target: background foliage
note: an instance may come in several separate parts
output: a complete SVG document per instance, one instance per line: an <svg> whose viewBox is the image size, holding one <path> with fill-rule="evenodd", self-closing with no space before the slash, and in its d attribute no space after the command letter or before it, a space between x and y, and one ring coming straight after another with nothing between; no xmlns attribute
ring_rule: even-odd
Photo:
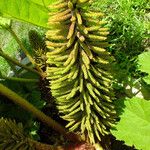
<svg viewBox="0 0 150 150"><path fill-rule="evenodd" d="M150 68L149 64L150 56L150 51L146 52L145 52L139 55L138 60L139 58L139 66L140 64L139 68L141 71L147 73L144 77L145 78L143 78L146 83L150 85Z"/></svg>

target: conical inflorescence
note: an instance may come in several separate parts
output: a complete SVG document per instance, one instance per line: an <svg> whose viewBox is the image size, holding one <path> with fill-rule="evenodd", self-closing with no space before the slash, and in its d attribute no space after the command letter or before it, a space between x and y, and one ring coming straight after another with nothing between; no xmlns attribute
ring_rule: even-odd
<svg viewBox="0 0 150 150"><path fill-rule="evenodd" d="M22 123L17 123L14 121L10 119L8 119L0 118L0 150L34 150L33 144L29 141L29 138L25 135L24 130Z"/></svg>
<svg viewBox="0 0 150 150"><path fill-rule="evenodd" d="M41 68L43 68L45 65L46 60L45 56L46 52L46 48L45 41L39 33L35 30L30 30L28 34L29 38L29 40L33 53L34 59L37 65Z"/></svg>
<svg viewBox="0 0 150 150"><path fill-rule="evenodd" d="M108 28L104 27L106 22L101 18L105 15L103 13L90 9L90 0L61 0L49 6L50 11L49 15L49 19L48 23L50 28L46 34L47 41L46 42L47 48L50 50L47 53L47 77L50 81L50 86L52 94L56 99L58 109L62 118L68 121L68 123L66 127L70 129L70 131L79 131L83 134L89 137L91 143L95 143L95 139L100 141L102 136L109 134L109 128L114 124L115 120L115 114L116 114L114 106L112 102L113 100L113 92L111 87L111 83L112 77L108 69L110 66L110 54L104 49L109 45L106 41L108 32Z"/></svg>

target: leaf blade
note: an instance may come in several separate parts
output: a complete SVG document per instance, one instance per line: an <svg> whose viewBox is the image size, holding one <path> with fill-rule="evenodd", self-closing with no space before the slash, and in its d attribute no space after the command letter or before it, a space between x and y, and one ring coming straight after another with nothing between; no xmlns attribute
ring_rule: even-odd
<svg viewBox="0 0 150 150"><path fill-rule="evenodd" d="M6 0L1 0L0 3L0 12L4 15L6 15L16 19L19 20L31 23L32 24L46 28L48 28L47 24L48 16L48 10L43 6L33 2L34 1L24 0L18 0L14 2L14 0L10 0L4 1Z"/></svg>
<svg viewBox="0 0 150 150"><path fill-rule="evenodd" d="M149 74L143 78L146 83L149 84L150 84L150 67L149 63L150 57L150 51L146 52L145 52L141 54L138 56L139 62L140 67L138 68L143 72L145 72Z"/></svg>
<svg viewBox="0 0 150 150"><path fill-rule="evenodd" d="M130 146L134 145L136 148L144 150L149 150L150 136L150 101L146 101L146 100L135 97L132 98L127 100L125 100L123 105L120 103L117 104L119 105L117 106L122 105L124 108L122 113L121 110L121 108L119 112L121 112L120 114L120 120L116 126L116 128L115 129L111 129L111 133L119 140L121 140L125 141L126 144Z"/></svg>

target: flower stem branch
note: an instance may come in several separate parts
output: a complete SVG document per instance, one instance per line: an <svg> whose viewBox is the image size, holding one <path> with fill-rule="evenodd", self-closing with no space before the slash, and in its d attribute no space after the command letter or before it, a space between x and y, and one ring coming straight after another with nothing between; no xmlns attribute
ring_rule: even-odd
<svg viewBox="0 0 150 150"><path fill-rule="evenodd" d="M26 100L13 91L2 84L0 82L0 93L8 98L18 105L25 109L26 110L30 112L40 120L46 124L50 127L52 128L63 135L68 139L72 141L76 142L80 141L79 137L76 134L72 133L68 133L65 128L58 123L50 117L46 115L31 104Z"/></svg>
<svg viewBox="0 0 150 150"><path fill-rule="evenodd" d="M6 54L0 49L0 56L1 56L8 61L12 62L14 64L23 68L27 70L35 73L40 75L41 77L41 73L35 70L34 69L22 64L17 60L13 58Z"/></svg>
<svg viewBox="0 0 150 150"><path fill-rule="evenodd" d="M56 146L42 143L29 139L29 140L34 146L35 150L67 150L62 146Z"/></svg>
<svg viewBox="0 0 150 150"><path fill-rule="evenodd" d="M21 82L39 82L39 80L37 79L29 79L25 78L13 77L2 76L2 79L14 81Z"/></svg>

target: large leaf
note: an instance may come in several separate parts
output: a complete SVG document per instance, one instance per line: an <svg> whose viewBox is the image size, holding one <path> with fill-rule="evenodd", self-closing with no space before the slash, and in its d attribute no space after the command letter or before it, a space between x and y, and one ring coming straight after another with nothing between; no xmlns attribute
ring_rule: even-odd
<svg viewBox="0 0 150 150"><path fill-rule="evenodd" d="M42 2L42 0L35 0L35 3L34 0L17 0L0 0L0 13L4 14L2 15L10 16L16 19L31 23L35 25L47 28L48 14L48 10L44 5ZM47 2L46 0L45 5L48 5L48 1ZM49 3L52 2L52 0L50 0Z"/></svg>
<svg viewBox="0 0 150 150"><path fill-rule="evenodd" d="M150 58L150 51L146 52L145 52L139 55L139 58L140 70L147 73L149 74L143 78L146 83L149 84L150 84L150 62L149 64Z"/></svg>
<svg viewBox="0 0 150 150"><path fill-rule="evenodd" d="M56 1L58 0L30 0L35 3L43 6L47 6Z"/></svg>
<svg viewBox="0 0 150 150"><path fill-rule="evenodd" d="M116 128L112 129L111 132L115 137L119 140L125 141L126 144L130 146L134 145L137 149L148 150L149 150L150 138L150 101L146 101L146 100L135 97L130 99L124 100L125 101L120 100L117 106L118 106L119 109L118 110L120 114L120 120L116 126Z"/></svg>
<svg viewBox="0 0 150 150"><path fill-rule="evenodd" d="M0 30L2 28L1 25L5 26L6 25L10 25L10 19L4 18L0 16Z"/></svg>

